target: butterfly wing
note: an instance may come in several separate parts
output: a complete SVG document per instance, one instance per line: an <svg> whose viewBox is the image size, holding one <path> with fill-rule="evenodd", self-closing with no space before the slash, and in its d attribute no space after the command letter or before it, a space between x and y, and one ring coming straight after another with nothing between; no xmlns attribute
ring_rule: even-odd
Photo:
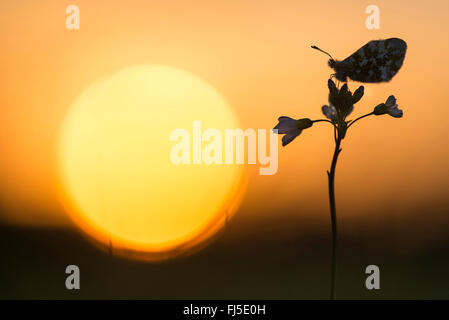
<svg viewBox="0 0 449 320"><path fill-rule="evenodd" d="M402 66L404 60L407 47L406 42L398 38L390 38L390 39L370 41L347 58L340 62L345 68L347 76L354 81L369 83L389 82Z"/></svg>

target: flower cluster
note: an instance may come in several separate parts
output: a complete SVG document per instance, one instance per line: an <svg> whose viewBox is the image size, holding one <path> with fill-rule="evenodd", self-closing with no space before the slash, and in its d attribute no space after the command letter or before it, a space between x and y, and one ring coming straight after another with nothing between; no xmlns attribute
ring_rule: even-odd
<svg viewBox="0 0 449 320"><path fill-rule="evenodd" d="M331 79L328 80L329 94L329 106L326 105L322 107L323 114L335 124L338 124L344 121L348 115L352 112L354 108L354 104L358 102L363 96L364 92L364 87L360 86L353 94L349 91L346 82L339 90Z"/></svg>
<svg viewBox="0 0 449 320"><path fill-rule="evenodd" d="M322 107L322 111L326 118L330 119L336 128L340 138L344 138L347 128L347 124L346 119L352 112L354 108L354 104L361 100L364 94L364 87L360 86L353 94L348 88L346 82L339 90L333 81L330 79L328 80L329 96L329 105L325 105Z"/></svg>
<svg viewBox="0 0 449 320"><path fill-rule="evenodd" d="M346 83L339 89L333 81L329 78L328 82L329 94L328 98L329 104L322 106L322 112L327 119L312 120L308 118L304 118L296 120L286 116L282 116L278 118L278 123L273 129L275 133L284 134L281 145L285 146L295 139L303 130L311 127L316 122L330 122L334 126L336 134L336 139L344 139L348 128L357 121L365 117L372 115L379 115L388 114L396 118L402 117L403 113L397 106L396 99L393 95L389 96L385 103L378 104L372 112L364 115L354 120L346 121L347 117L351 114L354 109L354 104L360 101L364 94L364 87L360 86L353 94L348 88Z"/></svg>

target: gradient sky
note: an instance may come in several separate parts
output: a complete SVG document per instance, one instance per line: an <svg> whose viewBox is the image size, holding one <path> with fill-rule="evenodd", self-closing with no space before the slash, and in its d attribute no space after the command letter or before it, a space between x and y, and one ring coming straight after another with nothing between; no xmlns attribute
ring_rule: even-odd
<svg viewBox="0 0 449 320"><path fill-rule="evenodd" d="M356 106L353 117L369 112L393 93L405 115L398 120L387 116L367 118L356 124L345 139L336 177L337 203L340 217L347 220L368 219L399 223L412 220L418 225L425 219L439 225L448 204L446 187L449 181L448 120L447 59L449 52L449 3L445 0L428 2L424 1L214 1L98 1L28 1L18 1L1 3L0 38L3 48L0 52L0 103L0 164L2 213L1 220L30 224L66 224L67 220L60 208L54 185L54 151L63 117L76 97L95 80L129 66L141 64L164 64L191 72L213 85L230 103L244 128L272 128L280 116L322 118L320 107L327 102L327 80L331 71L327 66L327 56L309 48L314 44L329 52L337 59L343 59L370 40L399 36L409 44L403 68L390 83L366 85L364 98ZM263 220L269 216L287 215L294 210L300 217L322 212L315 220L328 222L327 174L333 149L332 128L320 123L305 132L286 148L279 149L279 172L273 176L258 176L258 166L250 167L249 183L241 211L250 218ZM76 3L81 10L81 30L70 31L65 28L65 6ZM380 6L380 30L368 30L365 26L365 7L371 4ZM359 84L350 81L349 88L355 90Z"/></svg>

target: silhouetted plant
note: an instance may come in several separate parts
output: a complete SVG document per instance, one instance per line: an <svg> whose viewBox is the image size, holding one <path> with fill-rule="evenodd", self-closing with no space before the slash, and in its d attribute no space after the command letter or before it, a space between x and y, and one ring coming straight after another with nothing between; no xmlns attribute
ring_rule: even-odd
<svg viewBox="0 0 449 320"><path fill-rule="evenodd" d="M403 113L398 107L396 103L396 99L393 95L389 96L385 103L381 103L375 107L373 111L367 114L361 116L353 120L346 120L353 110L356 103L360 101L364 94L364 87L361 86L352 94L346 83L339 89L331 79L328 80L329 94L328 100L330 104L322 106L322 112L327 119L312 120L308 118L304 118L297 120L284 116L279 117L278 124L274 127L273 131L279 134L285 134L282 138L282 145L285 146L295 139L303 130L312 127L314 123L321 122L327 122L333 125L334 131L335 148L330 168L327 172L328 176L329 196L332 231L332 245L331 282L330 295L331 299L335 299L336 295L336 276L337 254L337 243L338 239L337 224L334 183L336 166L339 154L341 153L341 142L345 137L348 130L352 125L361 119L373 115L380 116L378 115L388 114L396 118L402 117Z"/></svg>

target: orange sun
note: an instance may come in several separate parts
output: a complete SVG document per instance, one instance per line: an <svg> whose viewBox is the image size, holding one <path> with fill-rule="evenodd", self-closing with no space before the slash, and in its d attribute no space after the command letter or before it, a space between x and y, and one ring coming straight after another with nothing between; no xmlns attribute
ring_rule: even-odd
<svg viewBox="0 0 449 320"><path fill-rule="evenodd" d="M194 120L201 120L204 127L221 129L238 127L238 122L230 107L222 96L206 82L187 72L170 67L151 65L142 65L128 68L94 83L76 100L66 116L61 132L58 156L60 188L64 205L76 223L93 238L116 253L152 260L157 260L189 252L217 232L234 209L242 189L243 165L175 165L170 160L170 149L174 143L169 140L171 131L181 128L190 129Z"/></svg>

